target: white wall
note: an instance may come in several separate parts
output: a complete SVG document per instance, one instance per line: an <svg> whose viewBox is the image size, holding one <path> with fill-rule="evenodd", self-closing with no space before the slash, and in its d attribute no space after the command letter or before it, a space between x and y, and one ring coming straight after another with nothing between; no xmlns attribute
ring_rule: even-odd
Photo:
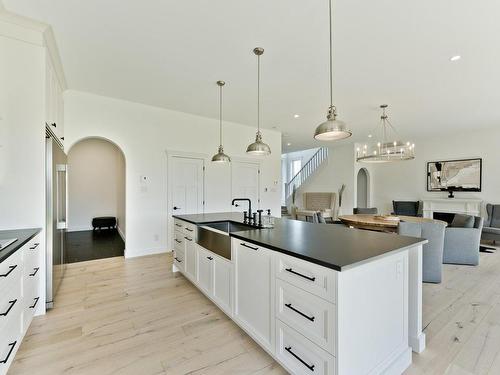
<svg viewBox="0 0 500 375"><path fill-rule="evenodd" d="M117 217L118 226L121 233L125 234L125 217L124 213L125 203L125 162L122 152L112 143L103 139L89 138L76 143L68 152L68 222L70 231L87 230L92 229L91 222L93 217L100 216L110 216Z"/></svg>
<svg viewBox="0 0 500 375"><path fill-rule="evenodd" d="M212 211L228 211L230 196L220 195L220 189L213 189L214 185L227 180L229 168L213 166L208 161L217 150L218 144L218 120L125 101L76 91L66 91L65 96L65 136L68 147L83 138L98 136L107 139L118 145L125 155L126 165L126 212L127 222L126 245L126 256L137 256L170 250L169 245L167 194L167 162L166 151L171 150L200 153L206 157L207 173L206 205ZM274 214L280 214L281 181L280 165L281 137L279 132L263 129L263 138L272 148L272 156L255 159L261 161L261 208L271 208ZM232 123L225 123L224 134L225 152L232 157L246 157L245 151L248 144L255 139L255 128ZM149 176L149 183L147 189L140 188L140 175ZM215 178L218 174L222 179Z"/></svg>
<svg viewBox="0 0 500 375"><path fill-rule="evenodd" d="M470 132L415 140L416 148L416 156L415 160L387 164L373 165L371 169L373 186L373 204L383 213L391 212L392 206L392 200L418 200L425 197L438 198L446 198L448 193L444 192L432 193L426 191L426 163L430 161L483 157L483 171L482 192L475 193L471 192L454 193L456 197L469 198L479 198L486 202L500 203L500 128L496 129L472 131Z"/></svg>
<svg viewBox="0 0 500 375"><path fill-rule="evenodd" d="M309 179L306 183L301 186L297 193L296 204L298 207L302 207L302 193L307 192L333 192L337 193L343 183L346 187L343 196L343 200L341 209L341 213L346 214L350 214L355 204L354 194L355 193L354 148L352 144L345 144L339 144L330 146L328 159ZM338 194L337 196L337 205L338 203Z"/></svg>

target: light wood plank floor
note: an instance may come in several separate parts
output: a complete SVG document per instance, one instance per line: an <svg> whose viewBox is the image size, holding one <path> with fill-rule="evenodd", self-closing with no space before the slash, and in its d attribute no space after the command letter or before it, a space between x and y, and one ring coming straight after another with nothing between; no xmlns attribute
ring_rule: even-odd
<svg viewBox="0 0 500 375"><path fill-rule="evenodd" d="M260 374L285 374L284 370L277 364L242 331L182 276L174 276L171 271L172 256L166 254L126 260L121 257L73 264L69 266L59 294L56 307L45 316L35 318L8 374L93 374ZM424 284L424 323L428 346L425 352L413 357L414 364L405 374L448 374L453 375L476 374L500 374L500 251L495 254L481 254L481 265L477 267L445 265L445 282L439 285Z"/></svg>

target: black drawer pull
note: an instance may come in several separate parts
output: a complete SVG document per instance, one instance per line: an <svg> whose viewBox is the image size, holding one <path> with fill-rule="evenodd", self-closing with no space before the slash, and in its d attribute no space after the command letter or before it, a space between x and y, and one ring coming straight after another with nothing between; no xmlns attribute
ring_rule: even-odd
<svg viewBox="0 0 500 375"><path fill-rule="evenodd" d="M209 256L207 256L208 261L209 260L213 260L213 257Z"/></svg>
<svg viewBox="0 0 500 375"><path fill-rule="evenodd" d="M34 304L28 307L31 309L34 309L36 306L39 300L39 297L35 297L37 298L34 298Z"/></svg>
<svg viewBox="0 0 500 375"><path fill-rule="evenodd" d="M288 303L289 304L285 304L285 306L295 312L304 317L312 322L314 322L315 318L314 316L312 317L309 316L300 311L292 306L292 304Z"/></svg>
<svg viewBox="0 0 500 375"><path fill-rule="evenodd" d="M177 223L175 225L178 227L182 227L182 225Z"/></svg>
<svg viewBox="0 0 500 375"><path fill-rule="evenodd" d="M185 227L186 230L190 232L193 232L194 230L187 227Z"/></svg>
<svg viewBox="0 0 500 375"><path fill-rule="evenodd" d="M182 243L182 241L177 239L173 239L178 243Z"/></svg>
<svg viewBox="0 0 500 375"><path fill-rule="evenodd" d="M56 127L57 127L57 124L55 122L51 124L51 126Z"/></svg>
<svg viewBox="0 0 500 375"><path fill-rule="evenodd" d="M37 248L40 244L39 243L35 243L31 248L30 246L30 250L33 250Z"/></svg>
<svg viewBox="0 0 500 375"><path fill-rule="evenodd" d="M2 275L0 275L0 277L8 277L11 272L16 268L17 268L17 265L12 265L14 266L9 266L9 271L6 273Z"/></svg>
<svg viewBox="0 0 500 375"><path fill-rule="evenodd" d="M0 316L7 316L15 304L16 304L17 300L18 299L14 299L14 300L9 301L10 306L9 307L6 311L6 312L0 314Z"/></svg>
<svg viewBox="0 0 500 375"><path fill-rule="evenodd" d="M251 249L253 250L257 250L260 248L256 247L253 247L248 245L244 243L240 243L240 245Z"/></svg>
<svg viewBox="0 0 500 375"><path fill-rule="evenodd" d="M315 372L314 371L315 365L310 365L301 358L296 354L293 352L291 346L287 347L285 347L285 350L288 352L295 358L299 361L311 371Z"/></svg>
<svg viewBox="0 0 500 375"><path fill-rule="evenodd" d="M1 361L0 360L0 364L6 364L8 361L17 343L17 341L15 341L13 342L8 344L9 347L10 345L10 349L5 359Z"/></svg>
<svg viewBox="0 0 500 375"><path fill-rule="evenodd" d="M191 241L192 241L192 239L188 237L184 237L186 240Z"/></svg>
<svg viewBox="0 0 500 375"><path fill-rule="evenodd" d="M176 256L174 259L178 262L180 263L183 261L179 260Z"/></svg>
<svg viewBox="0 0 500 375"><path fill-rule="evenodd" d="M37 267L33 269L34 271L33 273L29 274L29 276L34 277L37 273L39 271L39 267Z"/></svg>
<svg viewBox="0 0 500 375"><path fill-rule="evenodd" d="M296 275L311 281L315 281L316 278L314 277L310 277L302 274L295 271L291 268L286 268L285 271L289 272Z"/></svg>

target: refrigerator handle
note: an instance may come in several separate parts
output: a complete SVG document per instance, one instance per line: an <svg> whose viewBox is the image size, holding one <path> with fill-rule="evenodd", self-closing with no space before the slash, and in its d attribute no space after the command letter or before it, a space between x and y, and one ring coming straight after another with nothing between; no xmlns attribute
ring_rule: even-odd
<svg viewBox="0 0 500 375"><path fill-rule="evenodd" d="M56 164L56 205L57 203L56 212L56 217L57 229L67 229L67 164Z"/></svg>

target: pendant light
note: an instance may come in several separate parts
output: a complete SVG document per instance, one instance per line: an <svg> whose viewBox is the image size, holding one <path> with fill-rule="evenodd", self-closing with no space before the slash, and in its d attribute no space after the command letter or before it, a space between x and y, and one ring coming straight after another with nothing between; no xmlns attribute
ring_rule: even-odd
<svg viewBox="0 0 500 375"><path fill-rule="evenodd" d="M315 140L326 141L339 140L347 138L351 136L352 132L348 130L345 123L336 119L337 115L336 108L333 104L333 39L332 16L332 0L329 0L329 12L330 50L329 48L330 56L329 62L330 68L330 104L327 116L327 121L323 122L316 128L314 136Z"/></svg>
<svg viewBox="0 0 500 375"><path fill-rule="evenodd" d="M223 147L222 124L222 120L223 98L223 86L225 85L225 81L220 80L216 82L219 87L219 128L220 144L218 149L218 153L212 157L212 162L223 163L227 163L231 161L230 157L224 153Z"/></svg>
<svg viewBox="0 0 500 375"><path fill-rule="evenodd" d="M268 145L262 141L262 135L260 131L260 56L264 53L264 49L259 47L253 48L253 52L257 57L258 62L257 77L257 128L256 139L254 143L250 144L247 148L246 152L249 154L262 156L263 155L270 155L271 151L269 145Z"/></svg>

